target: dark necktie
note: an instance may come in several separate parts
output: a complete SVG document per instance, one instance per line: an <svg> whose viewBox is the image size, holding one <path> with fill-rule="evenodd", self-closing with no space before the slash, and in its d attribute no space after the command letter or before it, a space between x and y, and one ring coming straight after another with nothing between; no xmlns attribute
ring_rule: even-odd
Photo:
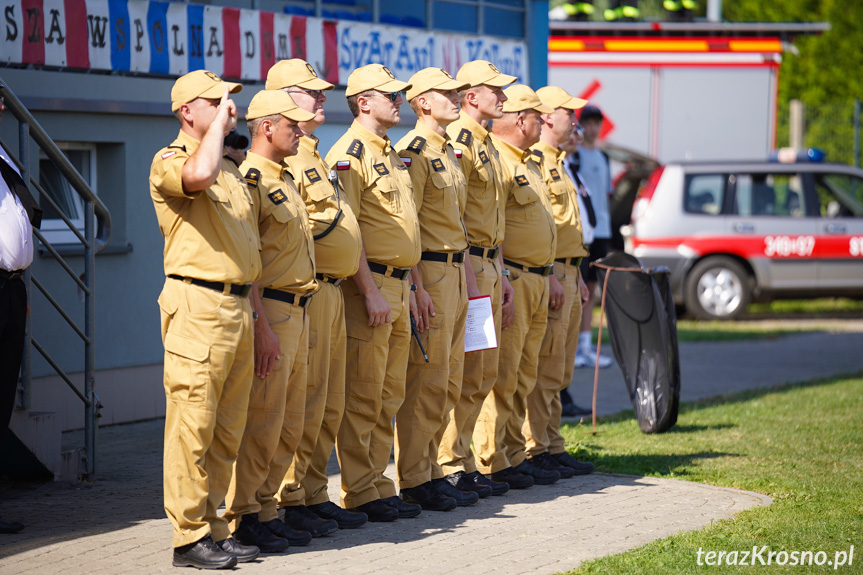
<svg viewBox="0 0 863 575"><path fill-rule="evenodd" d="M32 226L36 228L40 228L42 216L42 210L30 193L28 188L24 181L21 177L4 159L0 158L0 173L7 184L10 190L19 200L26 211Z"/></svg>

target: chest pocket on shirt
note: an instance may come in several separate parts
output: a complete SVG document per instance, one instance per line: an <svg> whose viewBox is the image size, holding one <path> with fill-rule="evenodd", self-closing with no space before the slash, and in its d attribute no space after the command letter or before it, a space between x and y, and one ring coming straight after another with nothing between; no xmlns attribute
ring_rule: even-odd
<svg viewBox="0 0 863 575"><path fill-rule="evenodd" d="M552 182L549 186L550 194L550 199L553 206L558 206L565 209L569 204L569 195L567 192L567 188L563 182Z"/></svg>
<svg viewBox="0 0 863 575"><path fill-rule="evenodd" d="M519 186L515 183L512 195L517 205L515 208L508 209L506 214L507 218L511 218L516 221L533 221L537 216L537 210L541 209L539 199L533 189L529 186Z"/></svg>
<svg viewBox="0 0 863 575"><path fill-rule="evenodd" d="M439 208L447 208L452 206L455 200L455 190L453 184L453 174L446 172L431 172L431 178L432 185L426 187L423 203L427 203Z"/></svg>
<svg viewBox="0 0 863 575"><path fill-rule="evenodd" d="M218 204L228 204L223 206L226 210L230 208L230 199L229 192L217 183L215 183L206 190L208 197L214 202Z"/></svg>
<svg viewBox="0 0 863 575"><path fill-rule="evenodd" d="M400 214L403 208L398 184L392 175L377 177L373 184L371 190L382 206L393 214Z"/></svg>
<svg viewBox="0 0 863 575"><path fill-rule="evenodd" d="M320 179L313 183L310 183L308 179L304 176L305 191L311 201L317 203L326 200L332 196L334 196L334 190L332 185L328 180Z"/></svg>
<svg viewBox="0 0 863 575"><path fill-rule="evenodd" d="M287 241L292 241L295 236L296 230L301 224L296 206L291 201L285 201L273 207L271 214L273 218L284 227L283 233Z"/></svg>

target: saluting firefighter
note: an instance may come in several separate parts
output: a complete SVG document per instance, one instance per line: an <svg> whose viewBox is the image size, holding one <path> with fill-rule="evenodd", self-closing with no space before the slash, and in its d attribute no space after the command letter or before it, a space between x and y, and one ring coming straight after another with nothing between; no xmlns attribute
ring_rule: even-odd
<svg viewBox="0 0 863 575"><path fill-rule="evenodd" d="M248 185L261 237L263 272L251 295L255 311L255 375L249 400L248 417L230 491L227 496L225 517L232 523L235 538L242 543L257 546L266 554L285 551L289 544L304 545L312 538L308 533L294 531L279 519L276 496L302 435L308 350L308 317L306 309L316 289L313 243L307 213L284 157L296 155L302 131L297 123L314 119L313 114L299 108L285 91L262 90L252 98L246 117L252 145L240 169Z"/></svg>
<svg viewBox="0 0 863 575"><path fill-rule="evenodd" d="M231 537L227 521L216 513L226 494L245 425L254 365L252 308L248 299L252 283L261 275L260 242L251 198L235 162L223 157L223 138L236 124L238 110L228 94L241 91L241 85L225 82L212 73L201 69L178 78L171 91L172 109L180 124L180 131L173 143L155 154L148 181L161 233L165 239L164 258L166 281L159 297L164 358L164 382L166 401L164 456L164 507L173 527L173 565L201 568L227 568L258 557L258 548L241 546Z"/></svg>
<svg viewBox="0 0 863 575"><path fill-rule="evenodd" d="M339 189L335 171L326 163L318 150L318 141L313 132L325 122L324 104L327 100L326 93L335 87L319 77L312 66L300 58L277 62L268 72L266 88L286 91L300 108L314 114L314 119L298 124L303 132L297 155L285 159L296 178L295 182L308 211L314 240L316 271L319 289L306 311L309 317L309 351L304 424L302 437L280 491L279 506L285 508L285 521L296 529L306 530L316 537L331 530L334 522L342 529L360 527L367 522L366 514L349 512L329 500L327 492L327 466L345 408L345 351L346 339L342 282L357 272L361 247L359 224Z"/></svg>
<svg viewBox="0 0 863 575"><path fill-rule="evenodd" d="M500 344L498 381L484 402L478 423L480 433L495 440L486 440L478 449L481 470L497 481L506 481L512 488L525 488L535 484L550 484L561 478L557 472L548 472L526 461L522 431L527 397L536 383L538 354L545 331L548 307L550 278L556 247L556 229L547 192L538 167L532 158L529 148L539 140L543 114L552 112L527 85L516 84L503 90L507 97L502 117L493 122L493 142L500 155L506 200L506 238L502 249L504 261L515 293L514 306L503 310L503 324L510 326L503 331Z"/></svg>
<svg viewBox="0 0 863 575"><path fill-rule="evenodd" d="M475 283L477 296L491 296L497 342L501 341L501 309L512 305L513 291L506 276L502 275L504 268L500 248L504 239L505 219L505 191L503 187L499 154L492 141L489 122L502 116L506 98L502 88L516 81L516 77L504 74L488 61L476 60L463 65L455 78L470 85L461 92L461 109L459 118L446 128L467 183L466 204L462 213L469 244L468 288L471 294ZM499 347L466 354L460 395L450 414L448 423L439 445L438 462L449 481L462 491L475 490L481 497L504 494L509 488L508 483L495 481L479 472L471 446L472 437L477 449L494 441L494 435L474 432L483 402L495 384L498 373Z"/></svg>
<svg viewBox="0 0 863 575"><path fill-rule="evenodd" d="M586 100L573 97L560 87L546 86L537 91L540 101L554 111L544 115L540 141L530 148L540 168L549 196L557 231L557 241L553 276L557 282L550 282L549 305L546 332L539 351L539 364L536 386L527 398L527 414L523 429L529 461L543 469L557 472L564 478L592 472L593 464L578 462L565 451L563 438L559 430L562 409L560 394L569 384L573 374L583 302L589 295L586 285L580 276L579 269L582 258L589 254L584 242L576 188L564 165L565 152L559 148L568 141L578 123L574 112L587 104Z"/></svg>
<svg viewBox="0 0 863 575"><path fill-rule="evenodd" d="M344 507L366 513L370 521L391 521L401 517L413 517L421 512L421 506L407 503L397 496L394 482L384 474L393 444L392 420L404 400L406 371L411 333L408 304L410 270L420 260L420 232L407 169L392 147L386 131L400 123L399 107L403 102L401 92L412 85L399 81L384 65L372 64L354 70L348 78L346 97L354 122L326 155L328 165L335 165L344 194L359 223L363 245L357 274L343 285L347 337L346 366L346 409L338 435L336 448L342 473L342 503Z"/></svg>
<svg viewBox="0 0 863 575"><path fill-rule="evenodd" d="M468 245L462 218L465 202L465 180L446 132L447 125L459 118L458 91L469 86L439 68L428 67L411 76L407 98L417 117L416 126L395 145L410 174L420 228L421 260L411 272L412 283L411 312L416 320L418 336L411 344L407 373L405 400L396 415L395 457L401 497L408 502L420 504L424 509L442 511L475 503L479 498L475 492L463 492L446 480L437 460L438 446L447 422L449 410L455 405L460 392L464 357L464 344L468 297L468 284L464 262Z"/></svg>

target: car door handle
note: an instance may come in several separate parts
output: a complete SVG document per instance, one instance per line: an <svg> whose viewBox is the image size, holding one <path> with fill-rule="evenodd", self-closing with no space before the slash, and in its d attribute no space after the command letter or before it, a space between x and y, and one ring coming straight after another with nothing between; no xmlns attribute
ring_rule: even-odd
<svg viewBox="0 0 863 575"><path fill-rule="evenodd" d="M825 231L830 234L842 234L846 233L846 226L842 224L836 224L832 223L825 226Z"/></svg>
<svg viewBox="0 0 863 575"><path fill-rule="evenodd" d="M735 232L742 233L752 233L756 230L753 224L739 222L734 224L733 228Z"/></svg>

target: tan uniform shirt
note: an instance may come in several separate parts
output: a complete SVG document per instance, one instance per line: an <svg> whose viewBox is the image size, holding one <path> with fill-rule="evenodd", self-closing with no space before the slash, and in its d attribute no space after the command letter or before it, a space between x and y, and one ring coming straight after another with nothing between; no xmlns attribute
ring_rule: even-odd
<svg viewBox="0 0 863 575"><path fill-rule="evenodd" d="M443 252L463 251L468 247L466 233L462 220L466 196L465 179L459 167L455 152L448 140L418 121L415 129L410 132L396 144L396 148L409 173L420 226L422 251Z"/></svg>
<svg viewBox="0 0 863 575"><path fill-rule="evenodd" d="M522 151L492 134L493 143L500 153L506 203L505 215L507 231L503 257L521 264L534 267L552 264L556 253L556 228L547 191L542 181L542 176L529 151Z"/></svg>
<svg viewBox="0 0 863 575"><path fill-rule="evenodd" d="M354 120L346 133L339 139L326 156L326 162L336 167L338 176L346 198L358 220L368 261L401 268L412 268L420 260L420 230L411 189L410 177L405 166L391 146L388 138L380 138Z"/></svg>
<svg viewBox="0 0 863 575"><path fill-rule="evenodd" d="M313 235L317 236L328 229L341 209L337 224L324 237L314 240L316 272L333 277L342 278L354 275L358 268L362 245L359 224L349 204L340 191L338 198L332 183L328 179L330 168L317 150L319 140L313 136L303 136L300 141L298 154L285 159L293 175L295 173L297 187L308 211Z"/></svg>
<svg viewBox="0 0 863 575"><path fill-rule="evenodd" d="M504 241L505 221L504 215L505 201L502 190L500 158L497 150L492 142L490 132L462 111L459 120L448 125L447 132L459 157L459 164L467 181L466 204L464 210L464 221L470 245L488 248L495 247Z"/></svg>
<svg viewBox="0 0 863 575"><path fill-rule="evenodd" d="M181 130L176 140L169 146L157 152L152 162L150 176L150 190L161 232L165 239L164 260L165 273L208 281L241 284L248 284L258 279L261 272L260 241L253 211L252 198L238 169L231 160L223 158L218 176L214 184L202 192L187 192L182 188L182 167L201 143Z"/></svg>
<svg viewBox="0 0 863 575"><path fill-rule="evenodd" d="M576 194L577 190L573 181L567 174L563 162L566 153L541 141L531 147L534 160L539 166L546 186L549 192L550 200L554 218L557 228L557 246L555 258L563 258L584 257L590 255L583 242L583 233Z"/></svg>
<svg viewBox="0 0 863 575"><path fill-rule="evenodd" d="M263 266L259 287L278 289L302 295L316 290L314 250L308 214L285 162L278 164L249 151L246 159L240 167L253 198L262 244L261 258Z"/></svg>

